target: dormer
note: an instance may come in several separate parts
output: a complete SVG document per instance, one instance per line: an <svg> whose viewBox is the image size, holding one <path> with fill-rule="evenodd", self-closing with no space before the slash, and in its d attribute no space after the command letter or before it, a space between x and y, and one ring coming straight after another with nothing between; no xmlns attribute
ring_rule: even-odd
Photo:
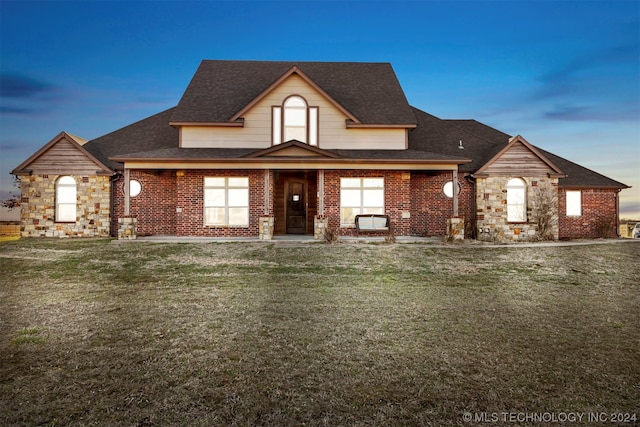
<svg viewBox="0 0 640 427"><path fill-rule="evenodd" d="M300 63L233 61L203 61L175 111L170 124L180 129L180 148L251 148L262 149L294 140L325 149L407 149L408 131L415 127L415 118L389 64L341 63Z"/></svg>

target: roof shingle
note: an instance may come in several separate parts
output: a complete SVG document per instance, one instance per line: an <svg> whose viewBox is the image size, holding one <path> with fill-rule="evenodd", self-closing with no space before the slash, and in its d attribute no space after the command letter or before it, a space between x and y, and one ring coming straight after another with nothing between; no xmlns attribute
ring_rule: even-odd
<svg viewBox="0 0 640 427"><path fill-rule="evenodd" d="M365 124L415 124L415 119L402 89L392 68L389 63L327 62L245 61L203 60L171 117L171 122L212 123L222 123L228 121L294 66L299 69L338 103Z"/></svg>

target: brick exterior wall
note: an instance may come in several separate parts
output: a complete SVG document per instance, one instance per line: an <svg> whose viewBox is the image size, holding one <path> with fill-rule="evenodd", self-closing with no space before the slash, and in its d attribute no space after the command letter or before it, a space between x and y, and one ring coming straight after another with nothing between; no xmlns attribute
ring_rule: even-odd
<svg viewBox="0 0 640 427"><path fill-rule="evenodd" d="M445 183L452 180L452 172L415 172L411 173L411 234L418 236L444 236L447 232L447 220L453 216L453 199L446 196L442 190ZM460 186L460 192L458 196L458 216L463 218L468 225L474 218L474 185L464 178L464 174L460 173L457 178ZM474 228L465 224L465 231L468 237L472 234Z"/></svg>
<svg viewBox="0 0 640 427"><path fill-rule="evenodd" d="M111 185L109 176L86 176L64 175L73 177L76 182L76 222L55 222L56 184L61 175L53 175L39 175L21 176L20 181L22 197L21 212L21 237L108 237L110 233L110 197Z"/></svg>
<svg viewBox="0 0 640 427"><path fill-rule="evenodd" d="M397 236L406 236L411 234L411 217L403 218L403 213L410 213L411 207L411 176L409 171L378 171L356 170L326 170L324 184L325 193L324 204L324 215L329 221L328 226L338 229L341 236L356 236L356 228L340 228L340 178L354 177L367 178L375 178L380 177L384 178L385 214L389 215L392 229ZM359 233L362 235L367 233Z"/></svg>
<svg viewBox="0 0 640 427"><path fill-rule="evenodd" d="M141 185L141 192L138 196L130 198L130 215L138 219L137 235L141 236L148 235L176 235L176 177L175 171L159 171L131 170L129 179L139 181ZM112 234L117 233L118 227L118 218L124 217L124 179L121 175L117 180L114 180L112 189L113 195L113 209L114 215L111 222Z"/></svg>
<svg viewBox="0 0 640 427"><path fill-rule="evenodd" d="M187 170L179 171L176 182L176 234L180 236L234 237L259 237L259 218L264 216L265 204L264 170L229 170L225 171L211 170ZM204 177L214 177L249 177L249 227L204 227Z"/></svg>
<svg viewBox="0 0 640 427"><path fill-rule="evenodd" d="M138 218L138 235L166 234L171 235L225 237L259 237L259 218L264 216L264 170L213 171L207 170L190 170L180 171L181 176L176 176L176 171L145 171L133 170L130 177L141 182L142 194L131 199L131 215ZM385 181L385 213L390 216L393 230L396 235L443 236L447 233L447 221L453 214L453 200L443 194L443 185L452 178L450 172L325 170L324 217L329 219L329 226L337 228L343 236L356 235L353 228L340 228L340 177L382 177ZM109 185L109 177L89 177L90 182L84 183L82 177L74 177L78 183L79 208L88 215L73 227L53 224L54 190L55 177L49 175L47 180L37 176L23 177L23 196L27 201L31 193L32 202L23 204L23 236L68 235L99 236L117 232L117 220L124 215L123 177L114 181L110 190L103 188ZM474 185L460 173L457 178L462 190L459 195L459 217L464 217L466 236L483 239L511 241L533 239L537 232L531 206L528 202L527 223L510 223L506 221L506 177L479 178ZM582 190L582 215L578 217L566 217L564 189L558 192L559 218L555 233L556 238L583 238L616 237L618 193L614 190ZM249 227L204 227L203 181L205 176L248 176L250 185L250 216ZM523 177L528 185L528 201L532 200L535 189L547 182L557 189L557 180L544 177ZM269 189L270 201L268 217L274 210L274 171L269 171ZM113 193L111 226L109 228L109 191ZM81 188L88 185L94 189L81 199ZM490 233L476 233L475 226L490 229Z"/></svg>
<svg viewBox="0 0 640 427"><path fill-rule="evenodd" d="M579 216L566 216L566 193L567 189L560 189L558 196L559 214L560 239L593 238L612 238L617 237L618 209L618 193L616 189L585 189L581 190L582 205L582 214Z"/></svg>

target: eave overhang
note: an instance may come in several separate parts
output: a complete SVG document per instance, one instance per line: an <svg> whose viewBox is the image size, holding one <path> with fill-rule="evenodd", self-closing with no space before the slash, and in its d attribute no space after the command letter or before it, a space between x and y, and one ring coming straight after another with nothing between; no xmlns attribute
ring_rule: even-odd
<svg viewBox="0 0 640 427"><path fill-rule="evenodd" d="M123 163L125 169L259 169L308 169L312 170L325 169L331 169L346 170L350 169L363 170L456 170L460 164L471 162L471 160L456 160L446 161L442 160L386 159L360 159L304 157L300 158L268 157L248 158L217 158L203 159L165 158L161 159L135 158L113 158L112 160Z"/></svg>
<svg viewBox="0 0 640 427"><path fill-rule="evenodd" d="M190 126L213 127L244 127L244 118L239 119L234 121L224 122L187 122L179 121L181 122L171 121L169 123L169 125L175 127Z"/></svg>

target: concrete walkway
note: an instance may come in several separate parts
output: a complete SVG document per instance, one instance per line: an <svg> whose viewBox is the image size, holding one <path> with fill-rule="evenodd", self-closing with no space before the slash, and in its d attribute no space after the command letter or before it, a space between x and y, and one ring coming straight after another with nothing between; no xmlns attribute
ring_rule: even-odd
<svg viewBox="0 0 640 427"><path fill-rule="evenodd" d="M395 238L397 244L424 244L432 246L453 248L460 247L493 247L497 248L510 247L516 248L521 247L554 247L621 243L640 244L640 239L619 238L615 239L587 239L560 241L528 242L498 243L467 239L463 241L445 242L442 237L425 237L399 236ZM201 237L162 235L142 236L134 240L113 240L118 243L131 242L166 243L225 243L244 242L286 244L324 244L323 240L315 240L309 235L286 235L276 236L271 240L262 240L250 237L224 238ZM362 243L384 243L384 237L344 237L340 237L339 243L349 243L353 244Z"/></svg>

